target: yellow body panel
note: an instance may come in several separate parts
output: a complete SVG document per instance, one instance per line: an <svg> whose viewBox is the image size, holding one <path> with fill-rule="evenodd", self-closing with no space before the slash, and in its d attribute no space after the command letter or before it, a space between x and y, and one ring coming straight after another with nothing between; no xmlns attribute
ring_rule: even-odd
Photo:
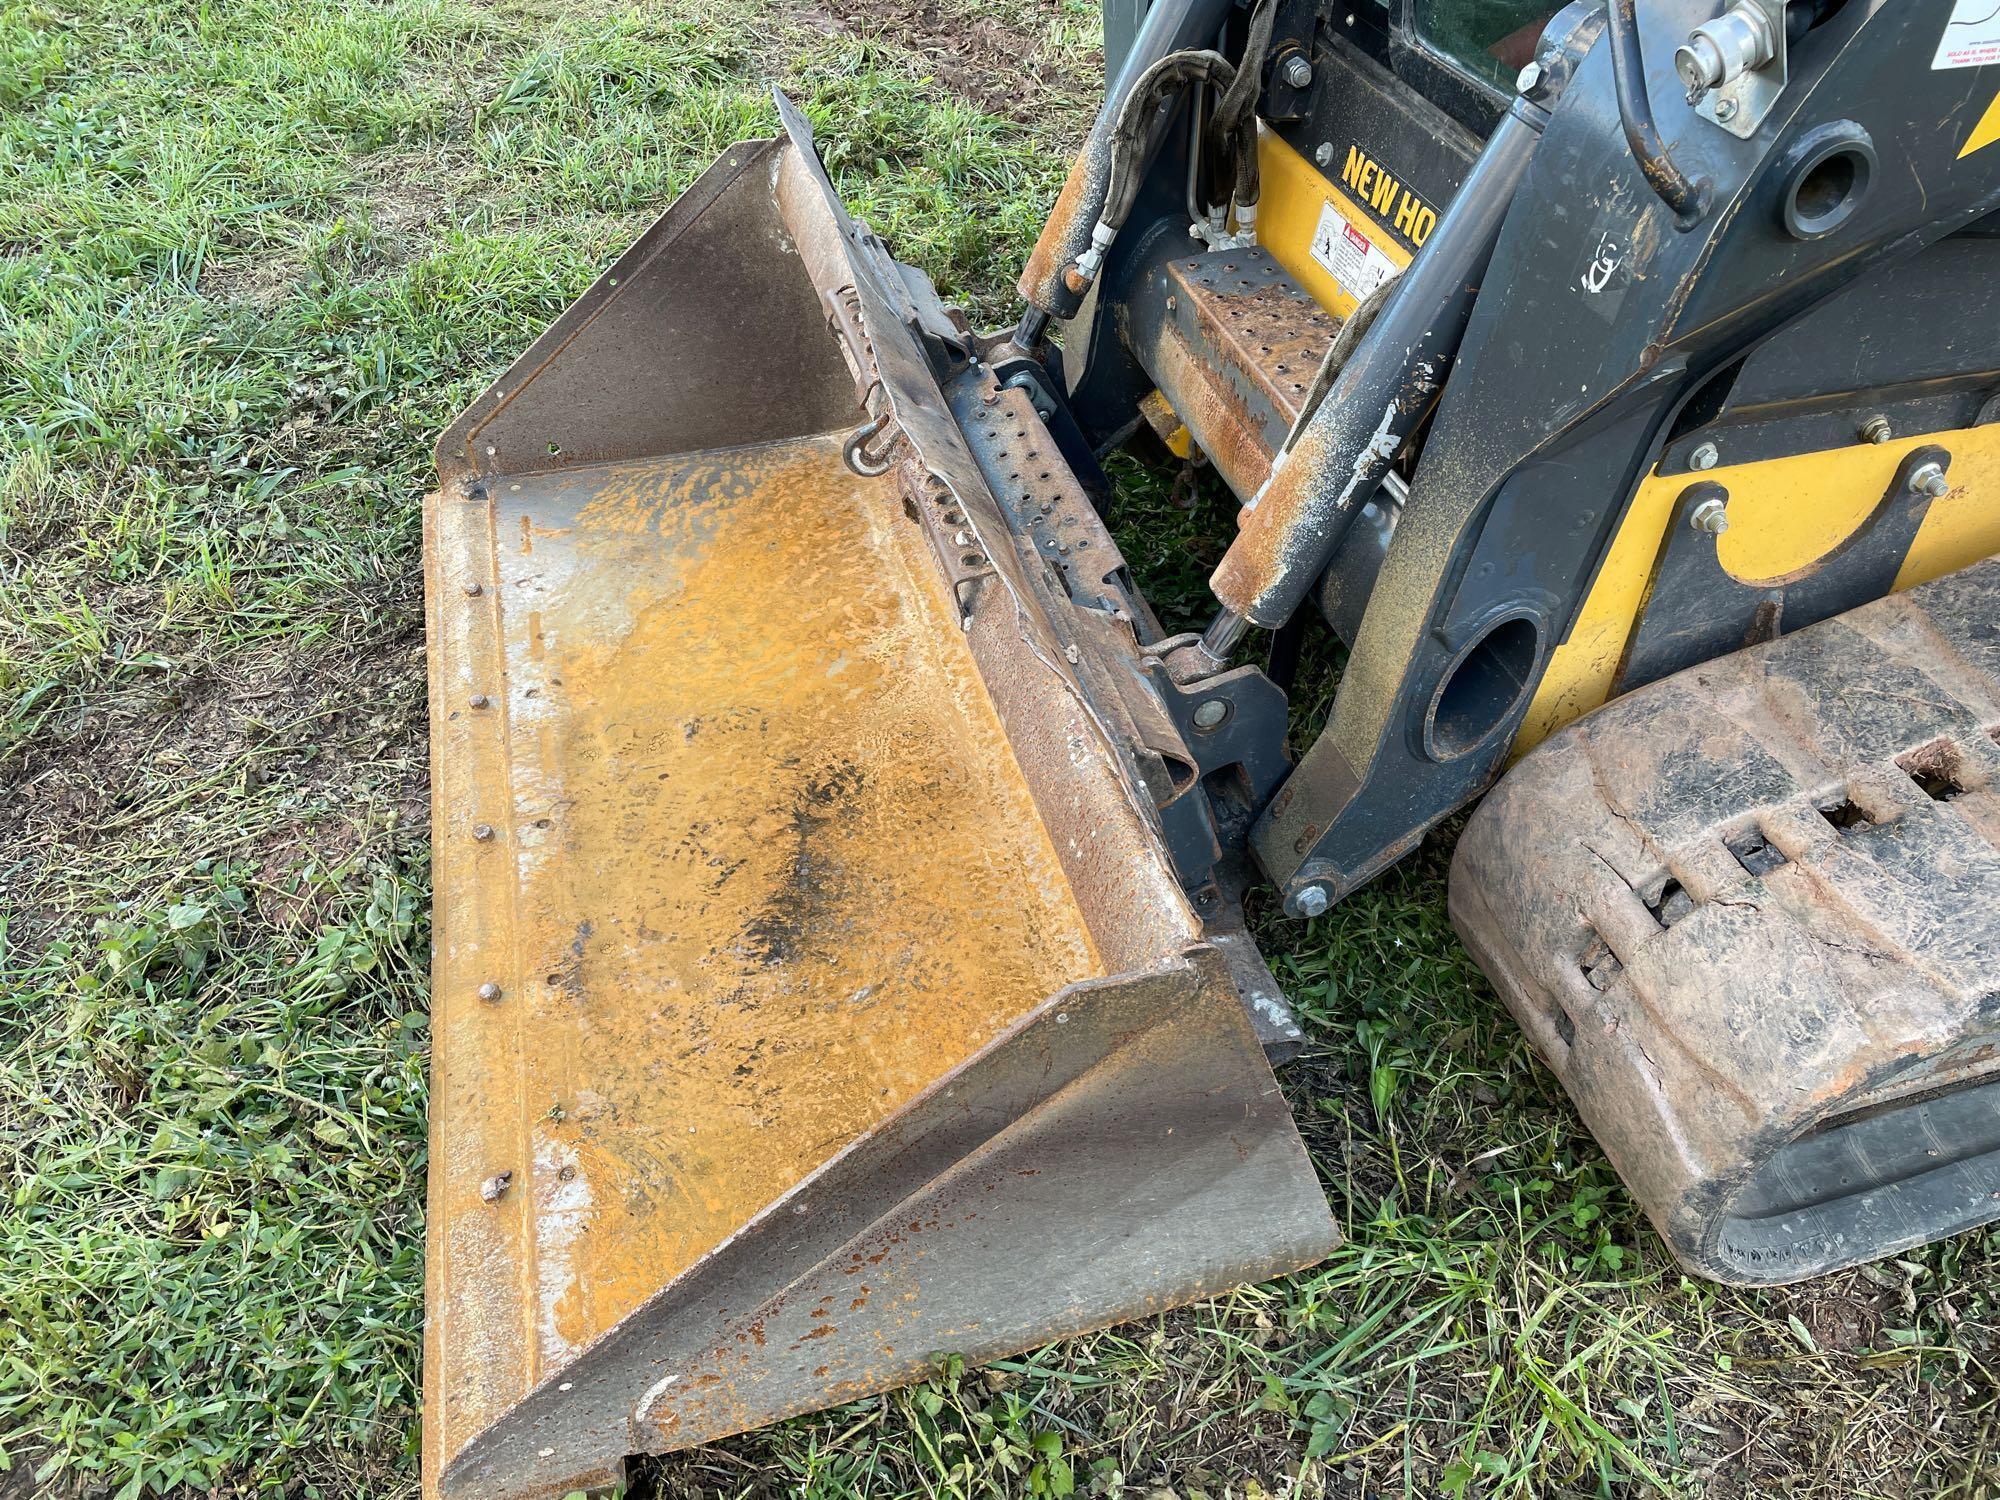
<svg viewBox="0 0 2000 1500"><path fill-rule="evenodd" d="M1960 431L1916 436L1881 445L1861 444L1691 474L1651 475L1642 483L1568 639L1556 649L1513 747L1517 755L1609 697L1620 656L1639 614L1665 526L1678 496L1693 482L1715 482L1728 490L1729 529L1719 539L1718 556L1725 569L1746 584L1780 580L1822 558L1856 529L1879 503L1905 456L1917 446L1940 445L1952 452L1951 493L1933 502L1895 583L1898 589L1911 587L2000 551L2000 423Z"/></svg>
<svg viewBox="0 0 2000 1500"><path fill-rule="evenodd" d="M1323 208L1327 205L1392 261L1399 271L1408 266L1412 255L1372 221L1355 202L1312 164L1259 122L1259 160L1261 187L1257 221L1258 243L1324 308L1343 320L1353 312L1357 301L1311 253Z"/></svg>

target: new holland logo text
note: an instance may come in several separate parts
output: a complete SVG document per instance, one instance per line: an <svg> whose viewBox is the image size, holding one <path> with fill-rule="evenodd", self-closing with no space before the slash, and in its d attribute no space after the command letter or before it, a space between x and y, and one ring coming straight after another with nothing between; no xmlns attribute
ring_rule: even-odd
<svg viewBox="0 0 2000 1500"><path fill-rule="evenodd" d="M1399 179L1355 146L1350 146L1341 174L1341 182L1386 226L1390 228L1413 248L1421 246L1437 221L1437 213Z"/></svg>

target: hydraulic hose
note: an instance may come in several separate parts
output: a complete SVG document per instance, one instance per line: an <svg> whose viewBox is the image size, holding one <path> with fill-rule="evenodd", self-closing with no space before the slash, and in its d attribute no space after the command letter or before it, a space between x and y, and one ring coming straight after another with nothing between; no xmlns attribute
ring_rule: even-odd
<svg viewBox="0 0 2000 1500"><path fill-rule="evenodd" d="M1610 0L1607 17L1615 93L1624 135L1646 181L1686 226L1698 220L1706 209L1706 185L1690 179L1675 163L1658 132L1653 115L1636 24L1636 0Z"/></svg>
<svg viewBox="0 0 2000 1500"><path fill-rule="evenodd" d="M1144 179L1153 120L1166 100L1190 85L1215 87L1225 98L1244 74L1222 55L1209 49L1172 53L1151 65L1125 100L1110 137L1111 164L1104 206L1092 231L1090 244L1064 272L1065 288L1080 299L1088 291L1108 249L1130 213ZM1254 120L1250 129L1227 136L1227 146L1234 160L1232 199L1240 205L1254 206L1258 189ZM1215 129L1222 130L1222 111L1218 110Z"/></svg>
<svg viewBox="0 0 2000 1500"><path fill-rule="evenodd" d="M1158 60L1173 52L1210 46L1230 12L1234 0L1156 0L1147 13L1118 76L1107 89L1105 99L1018 282L1019 294L1033 307L1055 318L1074 316L1082 299L1066 285L1065 273L1088 248L1105 203L1110 169L1110 143L1124 104L1140 78Z"/></svg>

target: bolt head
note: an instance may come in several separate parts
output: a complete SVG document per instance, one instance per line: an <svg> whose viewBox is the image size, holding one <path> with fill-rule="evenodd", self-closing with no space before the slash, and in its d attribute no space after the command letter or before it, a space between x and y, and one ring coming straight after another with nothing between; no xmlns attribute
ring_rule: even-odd
<svg viewBox="0 0 2000 1500"><path fill-rule="evenodd" d="M1878 414L1868 418L1859 429L1859 435L1864 441L1878 445L1888 442L1893 436L1893 428L1886 417Z"/></svg>
<svg viewBox="0 0 2000 1500"><path fill-rule="evenodd" d="M1294 89L1304 89L1312 83L1313 71L1309 61L1302 55L1296 53L1285 60L1282 71L1283 81Z"/></svg>
<svg viewBox="0 0 2000 1500"><path fill-rule="evenodd" d="M474 839L481 842L490 841L494 836L495 829L489 824L481 823L474 826L472 833Z"/></svg>
<svg viewBox="0 0 2000 1500"><path fill-rule="evenodd" d="M1725 501L1719 498L1711 497L1700 502L1690 514L1690 524L1695 530L1711 535L1719 535L1729 529Z"/></svg>
<svg viewBox="0 0 2000 1500"><path fill-rule="evenodd" d="M1322 168L1331 165L1335 154L1333 146L1329 143L1323 142L1314 149L1314 162Z"/></svg>
<svg viewBox="0 0 2000 1500"><path fill-rule="evenodd" d="M1306 887L1298 893L1294 903L1299 916L1308 920L1322 915L1330 908L1331 900L1327 888L1322 884L1315 883Z"/></svg>
<svg viewBox="0 0 2000 1500"><path fill-rule="evenodd" d="M468 706L475 710L481 710L489 708L491 699L484 693L473 693L468 699Z"/></svg>
<svg viewBox="0 0 2000 1500"><path fill-rule="evenodd" d="M1951 485L1941 464L1933 461L1919 465L1911 474L1908 481L1911 491L1940 499L1950 491Z"/></svg>
<svg viewBox="0 0 2000 1500"><path fill-rule="evenodd" d="M1538 62L1530 61L1517 74L1516 85L1517 91L1523 95L1532 97L1541 87L1545 76L1544 70Z"/></svg>
<svg viewBox="0 0 2000 1500"><path fill-rule="evenodd" d="M1720 122L1726 123L1731 120L1737 115L1739 109L1738 100L1725 98L1717 102L1714 112L1716 119Z"/></svg>
<svg viewBox="0 0 2000 1500"><path fill-rule="evenodd" d="M1691 452L1689 461L1692 468L1705 471L1716 467L1719 461L1719 451L1715 443L1705 442L1698 446Z"/></svg>
<svg viewBox="0 0 2000 1500"><path fill-rule="evenodd" d="M479 999L489 1003L496 1002L502 997L502 989L496 982L488 981L481 984L476 992Z"/></svg>
<svg viewBox="0 0 2000 1500"><path fill-rule="evenodd" d="M1221 725L1229 716L1230 710L1229 705L1224 699L1212 698L1204 701L1197 706L1193 714L1193 721L1197 728L1211 730Z"/></svg>

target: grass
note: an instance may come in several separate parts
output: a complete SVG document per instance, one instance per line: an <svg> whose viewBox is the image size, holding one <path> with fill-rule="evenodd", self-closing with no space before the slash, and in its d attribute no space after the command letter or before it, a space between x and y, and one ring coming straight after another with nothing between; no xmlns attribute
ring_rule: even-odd
<svg viewBox="0 0 2000 1500"><path fill-rule="evenodd" d="M0 1494L412 1495L420 1325L428 874L418 518L432 435L730 139L769 130L768 76L804 102L848 201L949 294L994 320L1091 107L1093 13L1084 0L947 0L858 12L782 0L561 7L552 0L245 0L183 8L113 0L0 0L0 1458ZM1306 928L1269 926L1266 944L1310 1026L1313 1048L1283 1079L1351 1242L1316 1271L1006 1362L638 1468L636 1488L653 1496L974 1494L1964 1496L2000 1493L1995 1249L1979 1235L1787 1293L1737 1295L1680 1278L1441 920L1443 843ZM1191 617L1229 510L1212 491L1188 514L1166 504L1163 476L1121 462L1120 542L1172 615Z"/></svg>

